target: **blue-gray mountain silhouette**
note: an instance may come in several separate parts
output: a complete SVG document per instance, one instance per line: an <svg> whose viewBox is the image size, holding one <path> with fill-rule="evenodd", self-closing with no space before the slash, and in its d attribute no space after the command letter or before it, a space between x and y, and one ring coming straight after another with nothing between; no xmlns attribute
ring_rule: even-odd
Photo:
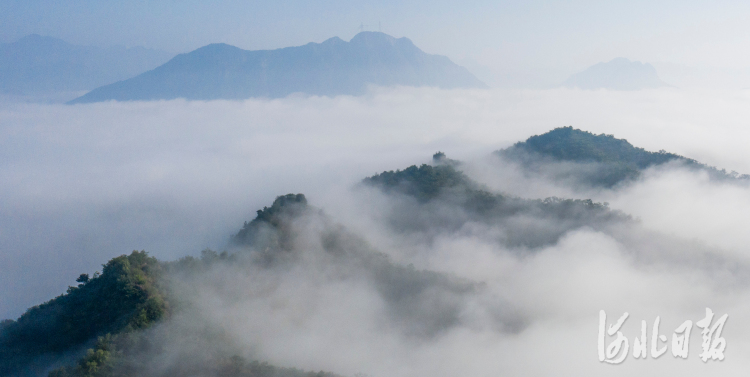
<svg viewBox="0 0 750 377"><path fill-rule="evenodd" d="M29 35L15 42L0 44L0 92L21 95L55 92L68 92L90 90L105 84L128 78L154 68L169 60L173 55L166 52L138 47L131 48L119 47L100 48L96 47L73 45L57 38L35 35Z"/></svg>
<svg viewBox="0 0 750 377"><path fill-rule="evenodd" d="M321 43L311 43L301 46L270 50L249 51L225 44L210 44L189 53L179 55L163 65L133 78L98 88L70 102L77 103L106 101L153 100L182 98L200 100L223 99L244 99L252 97L279 98L298 92L315 95L365 94L368 85L390 86L394 85L417 86L433 86L443 88L468 88L485 87L485 85L464 68L453 63L447 57L427 54L418 48L407 38L395 38L380 32L360 32L349 43L335 36Z"/></svg>
<svg viewBox="0 0 750 377"><path fill-rule="evenodd" d="M601 89L626 90L636 90L669 86L660 79L655 68L650 64L637 61L631 61L625 58L617 58L608 62L604 62L593 65L584 71L573 75L563 83L563 86L570 87L575 87L583 89Z"/></svg>

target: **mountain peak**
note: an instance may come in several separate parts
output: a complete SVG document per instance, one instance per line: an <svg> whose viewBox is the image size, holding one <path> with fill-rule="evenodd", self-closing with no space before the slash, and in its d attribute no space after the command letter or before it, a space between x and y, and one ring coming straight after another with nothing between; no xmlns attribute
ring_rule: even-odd
<svg viewBox="0 0 750 377"><path fill-rule="evenodd" d="M323 45L331 45L335 44L348 43L337 36L336 36L328 39L327 39L320 44ZM310 44L316 44L313 42L311 42L307 44L309 45Z"/></svg>
<svg viewBox="0 0 750 377"><path fill-rule="evenodd" d="M71 46L70 44L60 39L48 36L44 36L37 34L29 34L17 40L16 44L23 46L32 46L39 45L54 46L58 45L63 46Z"/></svg>
<svg viewBox="0 0 750 377"><path fill-rule="evenodd" d="M422 52L419 48L415 46L411 40L405 37L397 38L381 32L363 31L354 36L349 43L353 46L363 46L371 48L391 48L395 47L401 50L409 50Z"/></svg>
<svg viewBox="0 0 750 377"><path fill-rule="evenodd" d="M573 75L563 83L563 86L587 89L636 90L669 86L660 79L655 68L651 64L638 61L632 61L623 57L619 57L607 62L600 62L579 73Z"/></svg>
<svg viewBox="0 0 750 377"><path fill-rule="evenodd" d="M624 57L617 57L608 62L610 64L622 64L639 63L643 64L642 63L638 61L632 61ZM598 63L601 64L606 64L604 63Z"/></svg>
<svg viewBox="0 0 750 377"><path fill-rule="evenodd" d="M214 57L218 55L226 54L239 53L245 51L235 46L223 43L214 43L201 47L188 53L181 55L206 55Z"/></svg>
<svg viewBox="0 0 750 377"><path fill-rule="evenodd" d="M682 156L664 151L652 152L634 146L625 139L617 139L613 135L603 134L598 135L569 126L557 128L544 134L531 136L525 141L519 142L508 148L495 152L499 156L518 163L527 170L570 183L582 184L586 186L611 188L624 182L632 181L640 177L643 171L651 167L672 162L678 162L689 168L707 172L710 178L720 181L747 180L750 176L729 173ZM556 164L565 163L565 169L561 169Z"/></svg>
<svg viewBox="0 0 750 377"><path fill-rule="evenodd" d="M367 31L362 31L355 35L349 42L355 44L361 43L376 42L387 42L391 44L395 44L396 38L387 34L381 32Z"/></svg>
<svg viewBox="0 0 750 377"><path fill-rule="evenodd" d="M390 86L429 86L443 88L480 88L487 87L467 70L451 62L447 57L428 54L419 49L408 38L395 38L383 32L360 32L347 42L335 37L322 42L278 49L249 51L225 44L212 44L178 56L160 67L130 79L98 88L69 103L96 102L110 100L148 100L181 98L201 100L224 99L244 99L254 97L279 98L294 93L331 96L340 95L359 95L365 93L369 85Z"/></svg>

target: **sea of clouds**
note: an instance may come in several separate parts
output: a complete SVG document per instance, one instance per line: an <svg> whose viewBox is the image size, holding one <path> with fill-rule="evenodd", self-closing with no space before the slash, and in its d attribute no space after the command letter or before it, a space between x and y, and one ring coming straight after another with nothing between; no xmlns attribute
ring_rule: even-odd
<svg viewBox="0 0 750 377"><path fill-rule="evenodd" d="M25 309L63 293L80 273L92 273L113 256L142 249L165 261L211 249L222 250L231 235L279 194L304 192L310 203L396 261L484 283L486 288L461 305L461 323L435 336L415 339L398 327L383 325L383 303L368 283L325 279L322 266L272 277L240 271L221 271L244 285L227 290L214 280L193 297L196 313L185 317L188 324L200 317L223 328L246 355L284 366L373 376L458 375L743 375L750 365L744 356L750 349L750 329L745 320L750 314L750 232L750 187L710 181L706 175L673 166L650 169L639 182L610 190L583 189L547 181L488 157L491 152L555 128L569 125L598 134L612 134L653 152L663 149L721 168L749 174L750 91L715 92L669 89L623 92L558 89L536 91L397 89L375 89L365 97L290 97L280 100L115 102L71 106L6 101L0 104L0 280L0 318L17 318ZM383 225L383 213L392 199L375 192L352 189L364 176L427 162L437 150L466 163L465 172L494 191L527 198L564 197L594 199L633 216L637 222L605 233L585 228L570 232L556 244L523 254L493 242L492 229L477 226L423 243ZM730 317L724 330L727 345L724 362L700 362L700 333L694 328L689 360L675 359L669 352L656 361L628 359L616 366L600 363L597 357L598 310L606 310L609 322L629 311L623 331L632 345L644 319L650 328L656 316L663 318L661 332L668 336L684 320L702 320L706 306ZM498 327L491 312L499 305L522 317L524 325L514 330ZM271 280L273 289L254 291Z"/></svg>

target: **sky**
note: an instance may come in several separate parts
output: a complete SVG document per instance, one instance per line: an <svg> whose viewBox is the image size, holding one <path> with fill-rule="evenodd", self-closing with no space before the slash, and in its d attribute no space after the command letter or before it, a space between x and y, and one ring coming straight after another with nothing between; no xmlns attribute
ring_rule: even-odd
<svg viewBox="0 0 750 377"><path fill-rule="evenodd" d="M494 87L550 87L596 63L622 57L655 64L666 81L678 86L707 85L706 81L749 88L747 69L750 64L750 4L739 1L491 1L456 2L436 1L281 1L275 2L243 1L130 1L126 2L70 1L4 1L0 3L0 42L11 42L31 33L53 36L77 44L103 46L141 46L177 53L187 52L210 43L223 42L247 49L272 49L321 41L336 36L349 41L365 24L365 30L380 30L393 36L410 38L426 52L445 55L475 71ZM685 71L692 73L693 79L686 78Z"/></svg>

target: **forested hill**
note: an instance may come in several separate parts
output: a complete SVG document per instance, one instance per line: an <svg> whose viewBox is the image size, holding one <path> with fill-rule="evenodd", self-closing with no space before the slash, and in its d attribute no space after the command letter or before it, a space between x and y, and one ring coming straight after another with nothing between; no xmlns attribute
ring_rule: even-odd
<svg viewBox="0 0 750 377"><path fill-rule="evenodd" d="M446 159L442 152L438 152L433 157L434 165L423 164L419 167L413 165L402 170L392 171L386 171L364 179L363 184L378 187L387 192L399 192L413 197L422 202L426 202L450 191L454 193L461 192L474 191L478 189L477 185L462 172L455 167L456 161Z"/></svg>
<svg viewBox="0 0 750 377"><path fill-rule="evenodd" d="M606 203L596 203L589 199L567 199L552 197L541 199L527 199L494 192L474 181L460 170L461 165L456 161L447 159L443 153L433 155L433 164L413 165L402 170L386 171L364 179L362 185L380 190L389 195L401 196L405 199L391 209L389 223L396 231L422 234L428 237L442 237L454 231L458 232L468 223L482 223L492 226L500 232L497 241L507 247L533 250L556 243L567 232L584 227L603 229L610 225L630 221L630 217L618 211L610 210Z"/></svg>
<svg viewBox="0 0 750 377"><path fill-rule="evenodd" d="M383 320L406 336L428 339L462 323L461 310L482 285L476 282L442 272L416 269L371 246L364 237L347 229L310 204L302 193L278 196L269 207L264 207L231 238L226 252L203 251L201 258L186 257L174 262L161 262L142 251L116 257L103 266L102 274L81 275L65 294L27 310L19 319L0 322L0 376L101 377L140 376L144 377L211 376L242 377L312 377L313 373L242 359L243 349L233 348L226 329L211 329L200 311L190 313L201 290L218 288L204 285L219 275L237 277L236 282L259 283L266 277L300 279L299 271L307 271L313 276L327 276L341 283L371 288L387 314ZM378 212L395 233L430 242L478 226L494 229L487 241L521 254L535 253L557 242L569 232L588 228L607 233L620 225L633 223L630 216L589 199L521 198L489 190L462 171L463 164L436 152L431 163L383 172L364 179L357 189L380 191L386 200ZM699 163L666 152L649 153L608 135L596 135L563 127L517 144L501 153L512 156L544 156L551 161L609 164L636 172L653 165L679 159L703 168ZM510 315L502 320L502 325L518 329L524 322ZM226 303L236 301L235 290L218 289L211 294L228 294ZM185 343L196 343L192 349L180 348ZM321 372L314 376L334 376Z"/></svg>
<svg viewBox="0 0 750 377"><path fill-rule="evenodd" d="M618 139L611 135L602 134L598 135L569 126L555 129L544 134L530 137L525 141L519 142L508 148L495 152L496 155L518 163L529 171L554 176L558 179L567 179L593 186L612 187L622 182L637 179L645 169L670 162L679 162L690 168L706 171L712 179L722 180L733 179L748 179L750 176L731 173L708 166L692 159L664 151L652 152L634 146L624 139ZM573 166L560 167L559 162L570 162L580 165L578 169Z"/></svg>
<svg viewBox="0 0 750 377"><path fill-rule="evenodd" d="M303 194L288 194L277 197L270 207L264 207L231 239L232 251L219 253L204 249L200 258L187 257L171 262L161 262L142 251L114 258L104 266L103 272L92 277L82 274L78 279L79 284L53 300L30 309L17 320L4 320L0 329L0 375L23 377L47 376L52 377L186 377L337 377L329 372L307 372L293 368L273 366L258 360L247 360L240 355L246 353L234 346L225 329L215 328L191 302L201 289L211 289L205 282L214 274L232 274L237 280L261 278L264 271L284 279L286 270L295 279L299 278L291 268L275 268L303 263L306 270L319 268L342 279L364 280L382 300L389 321L409 336L432 337L460 321L458 305L475 292L476 284L443 273L419 269L391 261L389 256L372 248L363 239L331 221L320 211L309 205ZM319 240L311 243L322 247L325 263L317 266L295 257L316 252L314 247L300 242L317 236ZM295 222L306 215L311 221ZM297 241L299 234L306 235Z"/></svg>
<svg viewBox="0 0 750 377"><path fill-rule="evenodd" d="M134 252L113 259L104 265L102 272L91 277L83 273L77 280L78 285L70 287L66 293L41 305L30 308L17 320L4 320L0 329L0 376L38 376L65 357L74 357L81 354L93 341L102 336L127 333L146 328L163 317L169 310L162 288L156 283L162 271L162 265L144 252ZM71 375L80 376L92 375L110 357L106 350L98 349L96 353L89 355Z"/></svg>
<svg viewBox="0 0 750 377"><path fill-rule="evenodd" d="M265 207L261 210L256 211L256 218L249 222L245 222L242 228L236 235L232 236L230 243L234 245L252 245L262 241L259 238L271 236L272 232L268 232L268 230L277 230L286 226L290 219L292 219L302 214L308 210L307 200L303 194L287 194L276 198L271 207ZM288 249L287 240L275 238L275 246L284 249Z"/></svg>
<svg viewBox="0 0 750 377"><path fill-rule="evenodd" d="M455 64L448 57L424 53L407 38L397 38L378 32L361 32L348 42L335 37L320 43L311 43L301 46L270 50L249 51L225 44L211 44L188 53L179 55L163 65L130 79L100 87L70 102L81 103L106 101L153 100L181 98L200 100L225 99L244 99L254 97L279 98L297 92L315 95L359 95L365 93L368 85L391 86L430 86L444 88L475 88L487 87L466 69Z"/></svg>
<svg viewBox="0 0 750 377"><path fill-rule="evenodd" d="M6 319L0 322L0 376L27 377L117 377L146 376L175 377L189 375L193 376L260 377L337 377L333 374L324 372L307 372L292 368L277 367L255 360L250 362L230 351L208 353L204 355L180 354L163 343L167 339L181 336L188 339L206 336L205 329L198 324L187 333L183 328L179 334L168 328L157 336L148 332L158 324L168 322L175 313L179 314L183 308L173 293L172 279L176 276L197 276L219 263L232 265L237 263L237 255L203 250L201 258L186 257L174 262L163 262L151 257L144 251L137 251L114 258L104 265L101 274L81 274L76 281L78 285L69 287L67 292L47 302L29 309L17 320ZM239 234L245 235L250 228L279 226L287 229L285 223L301 212L292 213L291 208L303 210L307 205L303 194L289 195L277 197L271 208L265 207ZM161 360L176 357L181 359L165 370L153 367L161 364ZM211 345L214 340L202 340Z"/></svg>

